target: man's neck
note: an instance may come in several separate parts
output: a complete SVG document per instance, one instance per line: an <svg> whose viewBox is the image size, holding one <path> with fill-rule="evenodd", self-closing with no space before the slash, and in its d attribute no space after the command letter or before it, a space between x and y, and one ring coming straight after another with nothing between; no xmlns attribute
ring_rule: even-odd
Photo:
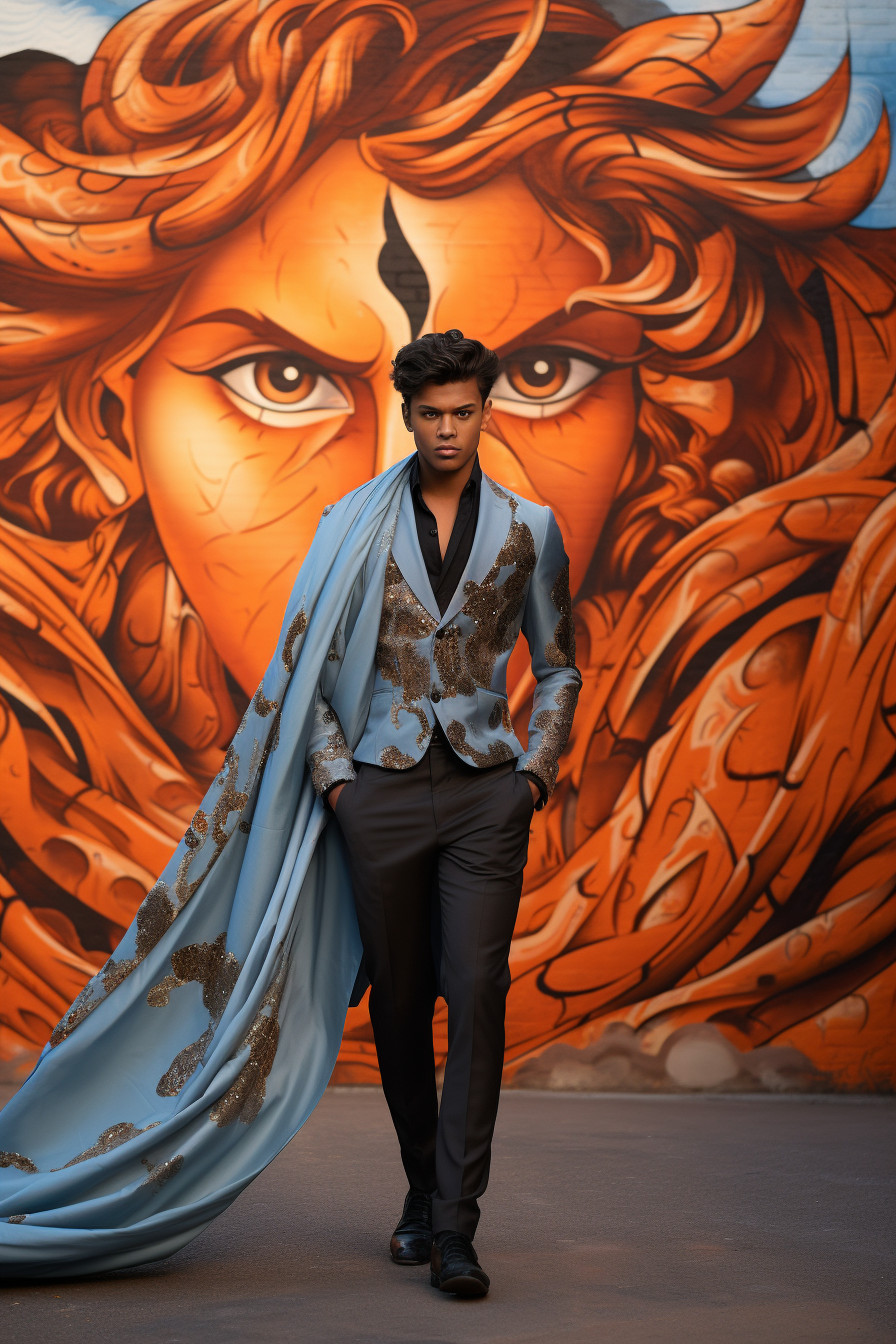
<svg viewBox="0 0 896 1344"><path fill-rule="evenodd" d="M425 499L436 499L444 503L452 502L458 503L465 487L470 479L478 460L477 452L464 467L454 472L438 472L431 469L418 453L417 462L421 491Z"/></svg>

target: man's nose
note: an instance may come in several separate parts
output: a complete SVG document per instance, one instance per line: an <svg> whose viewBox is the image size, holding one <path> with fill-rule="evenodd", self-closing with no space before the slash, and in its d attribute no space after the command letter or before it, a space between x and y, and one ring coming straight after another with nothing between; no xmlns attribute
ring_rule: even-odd
<svg viewBox="0 0 896 1344"><path fill-rule="evenodd" d="M455 436L456 432L452 416L446 415L441 417L437 432L439 438L450 438Z"/></svg>

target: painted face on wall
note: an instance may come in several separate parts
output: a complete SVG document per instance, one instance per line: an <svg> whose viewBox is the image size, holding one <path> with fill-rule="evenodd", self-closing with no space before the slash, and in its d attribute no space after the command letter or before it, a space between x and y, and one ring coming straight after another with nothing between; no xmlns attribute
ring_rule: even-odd
<svg viewBox="0 0 896 1344"><path fill-rule="evenodd" d="M554 509L564 533L575 589L588 567L633 436L635 411L630 360L639 345L639 321L569 303L594 278L595 260L551 220L517 177L510 174L456 199L430 201L412 197L366 165L353 142L341 142L330 149L289 192L210 251L182 291L162 337L140 365L135 380L135 432L147 493L164 549L225 663L247 692L254 688L274 640L291 585L326 504L407 455L410 445L389 375L393 353L413 336L407 313L379 275L387 192L400 229L426 274L431 301L422 330L460 328L498 350L505 363L492 397L495 412L479 446L484 470L511 488Z"/></svg>

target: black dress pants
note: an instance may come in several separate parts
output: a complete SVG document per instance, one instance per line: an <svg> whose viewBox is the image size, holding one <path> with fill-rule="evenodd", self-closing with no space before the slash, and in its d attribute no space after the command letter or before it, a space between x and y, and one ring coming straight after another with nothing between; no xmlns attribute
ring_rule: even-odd
<svg viewBox="0 0 896 1344"><path fill-rule="evenodd" d="M436 735L421 762L403 771L360 763L356 778L341 791L335 813L347 846L367 974L371 983L370 1012L384 1092L398 1137L405 1170L411 1187L433 1192L433 1231L459 1230L472 1238L479 1219L478 1199L486 1188L503 1063L505 1002L510 980L508 953L520 898L533 805L530 786L513 761L480 770L461 761L441 735ZM435 1000L441 994L448 1006L448 1049L440 1104L437 1099L432 1029Z"/></svg>

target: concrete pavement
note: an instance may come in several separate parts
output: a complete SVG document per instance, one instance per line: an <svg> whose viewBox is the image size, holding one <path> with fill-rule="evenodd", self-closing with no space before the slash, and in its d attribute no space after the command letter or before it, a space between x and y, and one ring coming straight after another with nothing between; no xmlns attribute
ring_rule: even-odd
<svg viewBox="0 0 896 1344"><path fill-rule="evenodd" d="M240 1344L257 1341L357 1344L597 1344L892 1344L896 1339L893 1208L896 1189L896 1098L637 1096L506 1092L501 1104L491 1182L476 1243L494 1288L484 1301L460 1302L431 1290L424 1267L398 1268L387 1259L388 1238L405 1190L386 1107L378 1090L332 1089L297 1138L233 1206L192 1245L164 1263L95 1280L75 1280L3 1289L0 1304L5 1336L19 1344L131 1344Z"/></svg>

